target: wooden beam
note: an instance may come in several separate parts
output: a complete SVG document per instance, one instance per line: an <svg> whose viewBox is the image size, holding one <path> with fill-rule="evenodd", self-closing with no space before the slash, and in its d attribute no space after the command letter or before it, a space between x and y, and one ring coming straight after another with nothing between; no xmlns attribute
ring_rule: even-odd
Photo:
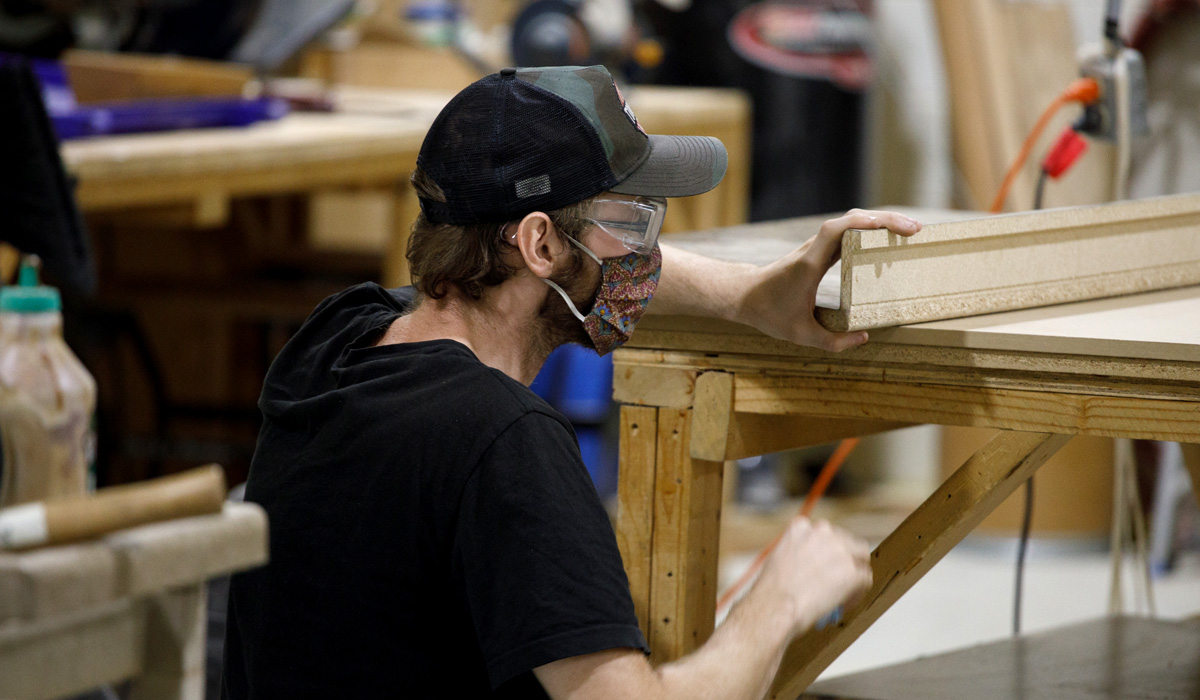
<svg viewBox="0 0 1200 700"><path fill-rule="evenodd" d="M819 309L818 318L832 330L852 330L885 327L1200 284L1200 195L1188 194L1087 207L1057 209L929 225L913 238L904 238L884 230L848 231L842 241L840 309Z"/></svg>
<svg viewBox="0 0 1200 700"><path fill-rule="evenodd" d="M734 375L726 372L704 372L696 379L693 420L691 429L690 452L692 458L711 461L725 461L733 409Z"/></svg>
<svg viewBox="0 0 1200 700"><path fill-rule="evenodd" d="M717 570L723 467L723 462L693 460L689 454L691 410L661 409L658 415L658 434L650 610L650 634L651 662L658 664L679 658L702 646L714 628L717 590Z"/></svg>
<svg viewBox="0 0 1200 700"><path fill-rule="evenodd" d="M770 698L795 698L843 651L908 590L984 518L1073 436L1059 434L1002 432L969 459L883 542L872 554L874 584L860 605L847 611L843 621L834 626L812 631L794 641L785 654L770 694Z"/></svg>
<svg viewBox="0 0 1200 700"><path fill-rule="evenodd" d="M806 415L969 426L1044 432L1058 432L1200 443L1200 399L1181 400L1133 398L984 387L963 387L812 378L738 376L736 384L735 411L751 413Z"/></svg>
<svg viewBox="0 0 1200 700"><path fill-rule="evenodd" d="M700 369L678 369L654 365L627 364L622 361L624 350L618 350L614 357L614 401L625 403L676 408L687 408L693 405L696 380Z"/></svg>
<svg viewBox="0 0 1200 700"><path fill-rule="evenodd" d="M649 606L651 586L651 562L655 501L656 450L658 437L657 422L658 410L652 407L621 406L620 413L619 467L616 535L629 583L635 611L644 636L649 639Z"/></svg>

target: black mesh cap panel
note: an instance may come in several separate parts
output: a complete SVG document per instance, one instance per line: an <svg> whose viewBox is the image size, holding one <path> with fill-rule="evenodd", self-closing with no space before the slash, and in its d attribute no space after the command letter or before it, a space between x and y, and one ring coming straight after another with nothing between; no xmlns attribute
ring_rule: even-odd
<svg viewBox="0 0 1200 700"><path fill-rule="evenodd" d="M454 224L509 221L536 210L555 210L588 198L617 184L599 138L577 109L558 96L508 75L491 75L471 85L452 100L434 122L426 136L417 163L446 194L446 203L421 199L422 208L429 220Z"/></svg>
<svg viewBox="0 0 1200 700"><path fill-rule="evenodd" d="M654 187L665 187L673 169L684 168L680 180L662 196L688 196L712 189L724 173L724 149L720 144L698 151L700 158L659 157L606 70L602 66L508 69L475 82L457 95L439 114L424 139L417 165L444 191L446 202L419 199L424 213L430 221L460 225L515 220L533 211L556 210L603 192L646 171L642 180ZM664 157L676 149L659 149Z"/></svg>

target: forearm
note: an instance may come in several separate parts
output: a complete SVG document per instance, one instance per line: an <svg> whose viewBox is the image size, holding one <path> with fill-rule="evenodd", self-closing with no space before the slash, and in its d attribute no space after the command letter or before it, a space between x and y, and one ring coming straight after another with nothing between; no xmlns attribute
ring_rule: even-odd
<svg viewBox="0 0 1200 700"><path fill-rule="evenodd" d="M690 315L735 320L742 318L746 292L750 285L750 278L758 268L752 265L719 261L663 244L661 248L663 260L662 271L657 290L646 312L652 314Z"/></svg>
<svg viewBox="0 0 1200 700"><path fill-rule="evenodd" d="M599 700L616 697L655 698L659 700L758 700L766 694L779 667L786 646L797 632L811 628L819 617L867 589L872 581L869 546L822 521L812 525L806 518L793 519L749 592L702 647L685 658L652 669L641 654L631 649L609 650L556 661L533 670L539 681L554 700Z"/></svg>
<svg viewBox="0 0 1200 700"><path fill-rule="evenodd" d="M757 700L765 695L776 672L790 636L790 615L770 608L770 602L763 596L754 596L752 591L731 613L706 644L690 655L656 670L661 680L664 698L677 699L691 698L706 699Z"/></svg>
<svg viewBox="0 0 1200 700"><path fill-rule="evenodd" d="M706 644L690 655L656 669L664 690L662 697L671 699L698 698L758 700L766 695L778 670L783 654L795 633L812 627L827 610L822 609L825 603L812 596L788 596L772 588L771 583L761 579L731 611L727 618Z"/></svg>

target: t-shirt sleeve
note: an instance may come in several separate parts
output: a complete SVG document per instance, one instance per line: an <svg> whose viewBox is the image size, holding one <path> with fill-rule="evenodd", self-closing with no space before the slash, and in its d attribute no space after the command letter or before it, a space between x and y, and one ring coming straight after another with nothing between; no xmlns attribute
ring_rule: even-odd
<svg viewBox="0 0 1200 700"><path fill-rule="evenodd" d="M461 586L493 688L524 672L553 661L612 648L628 647L648 650L637 623L622 562L609 520L579 455L573 435L555 418L532 412L515 421L490 445L466 484L460 505L452 566L455 583Z"/></svg>

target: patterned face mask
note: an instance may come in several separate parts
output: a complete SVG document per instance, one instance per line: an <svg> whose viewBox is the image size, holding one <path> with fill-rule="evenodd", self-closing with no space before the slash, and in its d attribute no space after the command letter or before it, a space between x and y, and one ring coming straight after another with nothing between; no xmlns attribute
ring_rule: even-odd
<svg viewBox="0 0 1200 700"><path fill-rule="evenodd" d="M617 258L601 259L592 251L573 238L567 237L569 241L581 249L601 266L601 282L592 309L586 316L580 312L562 287L547 278L543 280L561 295L571 311L583 324L599 355L604 355L627 342L656 289L661 271L662 258L660 249L656 243L648 255L635 252Z"/></svg>

